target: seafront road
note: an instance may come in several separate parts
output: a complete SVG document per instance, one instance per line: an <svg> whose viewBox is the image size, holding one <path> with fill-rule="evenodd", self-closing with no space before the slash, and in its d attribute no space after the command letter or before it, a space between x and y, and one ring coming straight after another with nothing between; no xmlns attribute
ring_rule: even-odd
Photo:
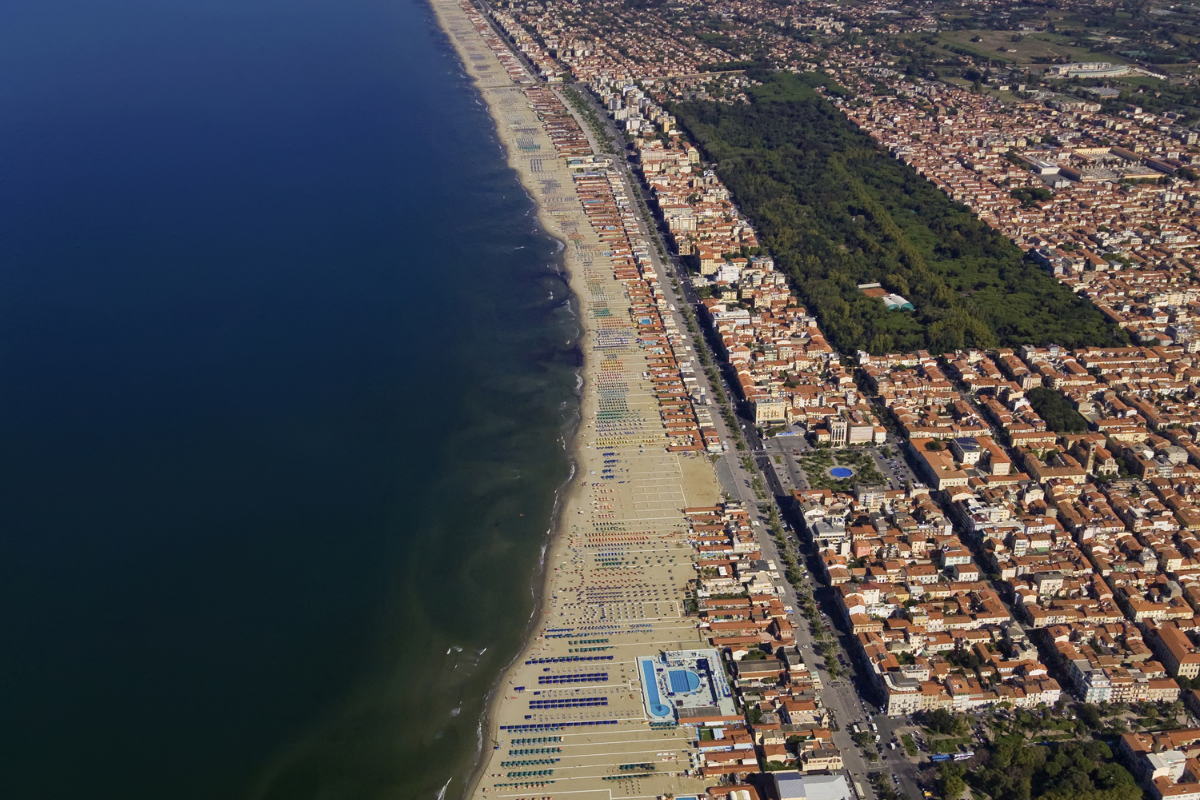
<svg viewBox="0 0 1200 800"><path fill-rule="evenodd" d="M822 679L821 701L834 715L837 725L833 740L842 753L848 773L869 798L875 797L867 775L875 770L900 776L902 792L915 800L922 795L916 784L916 765L901 748L890 750L885 745L903 722L878 715L869 702L871 691L846 647L846 634L832 624L834 612L829 591L806 569L805 574L824 613L823 624L827 624L838 646L842 677L831 681L824 659L816 650L806 621L798 617L795 638L808 668ZM749 472L742 463L741 452L731 447L735 436L718 413L712 419L730 450L716 459L714 466L721 490L731 499L742 501L750 511L764 556L778 565L784 563L767 525L767 509L773 505L783 520L789 518L789 491L804 479L788 459L783 463L787 472L781 475L747 419L739 419L756 468ZM630 478L636 478L639 487L632 494L630 512L642 522L668 525L678 519L678 507L687 499L680 479L663 473L662 453L626 453L624 457ZM662 258L656 246L650 253L658 274L679 280L678 291L669 279L660 284L670 308L669 314L677 331L689 330L682 309L697 306L697 299L688 282L686 269L674 258ZM627 197L641 197L637 222L642 237L669 252L656 221L646 215L649 195L623 155L612 158ZM613 731L621 745L610 752L593 749L607 737L597 732L568 746L588 751L575 766L604 766L603 758L632 757L636 753L661 752L644 744L641 749ZM876 721L881 734L880 762L869 764L851 737L850 725L859 721ZM624 143L624 137L584 87L576 87L578 95L592 104L596 119L602 120L609 142ZM605 153L607 148L579 115L572 111L596 153ZM782 579L777 583L785 605L800 609L794 588ZM537 173L552 169L548 152L529 165ZM771 490L773 496L761 501L752 489L756 478ZM709 398L717 396L702 370L696 373ZM729 398L738 396L728 383L721 388ZM898 466L890 478L904 480L903 468ZM552 87L566 108L572 109L559 89ZM691 623L680 618L673 626L691 627ZM680 641L688 638L688 632L682 629L677 632ZM777 453L787 446L772 442ZM510 53L524 62L520 53L510 48ZM810 565L815 554L806 550ZM707 344L692 342L686 349ZM662 619L657 625L671 624ZM525 62L531 74L537 73Z"/></svg>

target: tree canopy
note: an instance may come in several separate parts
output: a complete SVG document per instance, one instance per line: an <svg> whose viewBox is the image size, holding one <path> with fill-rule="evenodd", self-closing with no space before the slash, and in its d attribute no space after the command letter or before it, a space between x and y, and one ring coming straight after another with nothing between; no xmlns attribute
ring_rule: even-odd
<svg viewBox="0 0 1200 800"><path fill-rule="evenodd" d="M945 709L936 709L925 716L923 723L932 733L943 735L964 735L970 728L962 717L957 717Z"/></svg>
<svg viewBox="0 0 1200 800"><path fill-rule="evenodd" d="M811 87L817 82L770 76L751 105L693 101L674 106L675 115L717 165L718 173L759 230L763 241L835 346L846 353L860 349L875 353L926 348L939 353L961 348L1057 343L1069 347L1127 341L1124 332L1109 325L1095 308L1032 264L1014 244L950 199L908 166L893 158ZM862 294L857 285L876 282L911 301L915 311L889 311L879 299Z"/></svg>
<svg viewBox="0 0 1200 800"><path fill-rule="evenodd" d="M1103 742L1068 742L1051 746L1030 746L1024 742L1000 741L981 756L982 765L964 773L966 784L999 800L1141 800L1142 791L1131 773L1113 761L1112 749Z"/></svg>
<svg viewBox="0 0 1200 800"><path fill-rule="evenodd" d="M1049 429L1057 433L1081 433L1088 431L1088 422L1070 403L1063 395L1052 389L1044 387L1036 387L1028 392L1027 396L1033 409L1042 417Z"/></svg>

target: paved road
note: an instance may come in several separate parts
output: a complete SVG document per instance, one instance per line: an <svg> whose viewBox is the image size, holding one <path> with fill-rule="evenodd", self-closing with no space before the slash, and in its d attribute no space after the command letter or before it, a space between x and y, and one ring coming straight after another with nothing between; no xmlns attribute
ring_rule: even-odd
<svg viewBox="0 0 1200 800"><path fill-rule="evenodd" d="M922 797L915 783L915 765L900 751L887 751L886 743L899 722L877 715L882 735L882 763L870 764L854 742L849 728L854 722L867 720L876 710L861 697L855 686L865 689L865 677L857 674L858 668L844 646L848 643L832 626L831 617L822 618L838 644L838 653L846 665L839 680L830 680L824 658L817 652L806 620L798 614L799 604L794 588L783 579L778 583L784 604L797 611L796 642L809 669L822 679L821 702L833 713L838 729L833 735L835 745L841 750L849 775L863 787L867 799L875 796L866 774L883 768L901 776L901 789L914 799ZM731 498L740 500L754 513L752 517L764 556L778 565L784 564L768 526L768 508L773 506L782 520L787 518L778 500L790 497L792 488L808 488L793 458L785 458L786 469L777 471L772 453L808 449L801 437L776 437L762 441L749 419L736 417L757 469L747 472L734 445L735 438L715 406L713 421L730 450L717 459L716 472L723 489ZM695 308L698 300L687 279L686 270L676 257L663 258L654 247L650 256L660 275L679 279L678 292L667 279L661 285L678 330L691 338L682 310L686 305ZM642 209L649 207L649 194L633 172L626 158L619 155L614 159L629 197L641 197L645 205L638 208L637 216L640 233L649 241L658 243L668 252L662 230L653 218L647 219ZM621 146L625 139L585 88L577 85L577 93L591 103L597 117L605 123L607 136ZM805 574L824 613L834 613L826 591L806 567ZM763 480L773 496L764 501L756 497L752 487L755 477ZM605 151L584 119L579 121L597 154ZM710 399L716 396L707 376L701 369L696 376ZM738 396L719 370L725 395L732 400ZM813 554L807 554L810 565Z"/></svg>
<svg viewBox="0 0 1200 800"><path fill-rule="evenodd" d="M716 473L723 489L730 498L742 501L752 512L752 518L764 557L778 565L784 563L769 529L767 508L774 506L781 519L787 518L779 504L779 498L790 497L791 490L776 472L769 451L763 451L764 444L775 448L808 449L801 437L778 437L761 440L749 419L736 418L757 468L752 472L745 469L741 457L744 453L734 448L734 437L716 407L712 418L723 440L731 449L716 460ZM872 709L859 696L855 689L852 660L840 640L838 651L850 669L843 668L843 676L834 682L829 677L824 659L817 650L806 620L797 615L796 643L810 671L820 676L823 686L821 701L833 714L839 726L833 735L834 743L841 751L849 774L862 785L869 799L875 796L866 776L869 771L880 768L879 764L871 765L854 742L849 729L852 721L866 719ZM660 275L676 277L680 282L678 292L667 279L661 285L668 304L676 309L671 314L680 332L688 331L682 311L685 303L695 308L696 298L688 282L686 269L672 257L664 261L655 248L652 252L652 259ZM648 200L648 195L626 160L617 158L618 169L631 197L636 193ZM584 87L576 90L592 104L598 118L606 123L608 135L616 141L624 140ZM661 232L653 221L645 219L639 208L638 220L641 233L649 240L663 243ZM780 594L785 604L798 612L800 606L794 588L784 580L779 580ZM806 568L805 572L827 614L833 613L828 601L822 602L822 588ZM755 495L753 484L756 478L763 480L772 496L764 500ZM697 377L710 399L716 395L705 373L698 370ZM732 399L738 397L723 374L719 372L726 397ZM589 128L588 133L594 147L600 151ZM796 480L791 472L785 480Z"/></svg>
<svg viewBox="0 0 1200 800"><path fill-rule="evenodd" d="M900 778L898 787L901 793L915 800L922 797L922 792L917 783L918 760L909 757L899 739L902 732L912 732L913 726L904 719L894 719L881 714L871 719L878 727L881 738L882 771ZM891 751L887 743L894 740L898 743L896 749Z"/></svg>

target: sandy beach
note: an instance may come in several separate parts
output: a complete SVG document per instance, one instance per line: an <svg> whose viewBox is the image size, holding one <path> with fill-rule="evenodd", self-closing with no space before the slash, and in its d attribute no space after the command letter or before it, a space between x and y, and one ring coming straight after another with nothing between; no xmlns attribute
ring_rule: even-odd
<svg viewBox="0 0 1200 800"><path fill-rule="evenodd" d="M692 737L687 727L652 728L646 718L635 657L705 646L694 617L686 617L683 590L695 571L683 508L714 506L721 496L712 466L703 452L668 452L669 436L661 416L647 353L639 341L628 290L616 277L604 243L588 220L568 160L559 154L526 90L543 90L509 57L475 10L454 0L430 0L435 13L490 110L511 165L536 202L542 226L565 244L565 262L584 325L583 422L572 446L576 470L546 556L542 604L525 649L500 680L485 725L482 758L467 795L473 797L543 798L561 796L576 798L647 797L702 791L703 781L683 774L691 767Z"/></svg>

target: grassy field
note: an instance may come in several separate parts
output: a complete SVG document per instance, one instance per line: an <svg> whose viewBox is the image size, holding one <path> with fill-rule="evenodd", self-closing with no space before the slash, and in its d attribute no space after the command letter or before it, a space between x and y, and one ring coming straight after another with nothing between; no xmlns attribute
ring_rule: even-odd
<svg viewBox="0 0 1200 800"><path fill-rule="evenodd" d="M928 740L931 753L953 753L957 751L960 745L965 745L969 746L973 743L970 737L949 737Z"/></svg>
<svg viewBox="0 0 1200 800"><path fill-rule="evenodd" d="M1018 64L1033 64L1035 58L1069 58L1074 62L1106 61L1112 63L1126 63L1125 59L1105 53L1093 52L1086 48L1071 46L1064 37L1043 33L1024 33L1020 42L1011 41L1014 31L959 30L939 33L938 38L941 43L970 50L982 57L1007 61ZM981 39L978 43L970 40L977 36Z"/></svg>
<svg viewBox="0 0 1200 800"><path fill-rule="evenodd" d="M1128 75L1110 79L1114 82L1117 82L1134 86L1144 86L1148 88L1160 88L1167 85L1167 82L1159 79L1144 75Z"/></svg>

